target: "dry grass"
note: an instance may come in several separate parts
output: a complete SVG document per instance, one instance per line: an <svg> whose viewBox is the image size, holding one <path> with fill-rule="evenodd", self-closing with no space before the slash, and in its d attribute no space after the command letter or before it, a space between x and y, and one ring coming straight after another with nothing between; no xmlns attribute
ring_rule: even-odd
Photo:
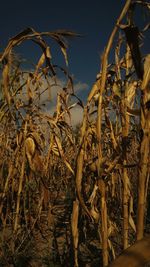
<svg viewBox="0 0 150 267"><path fill-rule="evenodd" d="M148 11L149 4L141 1L127 1L117 21L104 52L100 72L90 92L85 105L75 95L73 81L67 69L53 64L50 46L47 38L54 40L60 47L67 66L67 38L78 36L71 32L63 31L39 33L29 27L10 40L0 58L1 64L1 85L2 95L0 109L0 144L1 148L0 171L0 213L1 217L0 262L1 266L34 266L35 262L41 266L105 266L121 252L137 239L141 239L148 230L148 223L144 220L149 216L147 206L149 195L150 125L149 66L149 54L145 58L144 64L140 51L139 36L138 28L133 25L133 16L136 4ZM41 48L42 52L40 58L32 71L23 70L22 61L15 57L15 47L27 40L32 41ZM70 110L80 104L84 115L80 131L72 129ZM59 87L56 106L52 107L51 94ZM114 53L114 62L109 63L109 52ZM59 82L62 74L64 78L63 84Z"/></svg>

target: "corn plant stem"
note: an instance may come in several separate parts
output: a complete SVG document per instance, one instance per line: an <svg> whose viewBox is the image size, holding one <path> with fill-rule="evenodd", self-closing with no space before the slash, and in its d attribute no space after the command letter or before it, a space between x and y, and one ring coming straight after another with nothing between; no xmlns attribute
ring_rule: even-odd
<svg viewBox="0 0 150 267"><path fill-rule="evenodd" d="M16 213L15 217L14 226L14 232L16 232L18 227L19 211L20 207L20 203L22 188L24 175L25 167L25 147L23 144L23 154L22 163L20 176L19 185L17 197ZM24 136L24 141L26 137L27 122L25 123Z"/></svg>
<svg viewBox="0 0 150 267"><path fill-rule="evenodd" d="M78 250L79 234L78 226L79 210L79 202L77 198L76 199L73 204L72 216L71 221L72 236L73 240L73 244L74 258L74 267L78 267L79 266L78 261Z"/></svg>
<svg viewBox="0 0 150 267"><path fill-rule="evenodd" d="M76 229L76 234L75 234L72 232L73 239L74 253L74 267L78 267L78 226L77 228L78 224L79 208L79 203L84 211L88 216L88 217L92 218L92 217L89 210L88 209L85 204L82 195L82 178L84 159L84 150L86 139L87 118L87 107L85 107L83 117L83 121L81 130L80 143L79 151L77 156L76 165L76 175L75 179L76 183L76 188L77 198L73 208L72 217L72 231L74 231L73 229ZM77 214L77 218L74 220L73 218L76 216L74 216L75 212Z"/></svg>
<svg viewBox="0 0 150 267"><path fill-rule="evenodd" d="M21 173L20 178L18 191L17 198L16 214L15 218L14 227L14 232L16 232L18 226L19 212L20 207L20 203L22 188L23 179L24 175L25 163L25 148L23 148L24 152L23 150L23 159L21 169Z"/></svg>
<svg viewBox="0 0 150 267"><path fill-rule="evenodd" d="M47 156L45 167L46 173L48 173L49 162L52 149L54 142L54 134L51 134L50 141L50 143Z"/></svg>
<svg viewBox="0 0 150 267"><path fill-rule="evenodd" d="M129 200L128 196L128 192L127 177L127 169L124 168L123 171L123 246L125 250L128 246L128 238L129 222L129 217L128 208L129 210L128 204L129 206L128 200Z"/></svg>
<svg viewBox="0 0 150 267"><path fill-rule="evenodd" d="M123 246L125 250L128 246L128 240L129 222L129 198L128 177L128 173L127 169L123 168L122 167L123 183ZM121 104L122 122L122 137L124 141L123 150L123 165L126 165L127 163L127 158L126 139L128 138L129 130L130 119L128 114L127 113L127 99L128 95L127 95L129 83L127 82L126 81L125 87L125 91L123 92ZM126 53L126 75L130 74L129 73L129 70L128 61L130 54L130 49L128 45L127 44Z"/></svg>
<svg viewBox="0 0 150 267"><path fill-rule="evenodd" d="M86 143L85 137L87 125L87 108L85 107L84 113L83 122L81 130L81 134L80 145L79 151L77 156L76 167L76 188L77 196L81 205L81 206L87 215L91 218L93 218L92 217L89 210L88 209L85 204L81 193L82 189L82 175L83 171L84 157L84 151L85 141Z"/></svg>
<svg viewBox="0 0 150 267"><path fill-rule="evenodd" d="M121 21L126 14L129 8L132 1L133 0L127 0L125 5L119 17L113 30L111 34L104 52L102 63L102 67L101 65L102 71L101 78L99 81L99 94L98 105L97 124L97 130L98 148L98 174L100 177L100 163L102 160L102 147L101 143L102 125L102 107L103 93L105 89L106 80L107 76L107 72L108 58L111 47L115 36L118 30L119 25ZM105 251L109 250L106 247L104 248L105 245L108 246L105 239L103 241L102 239L103 245L103 263L105 264L107 263L107 259L105 257Z"/></svg>
<svg viewBox="0 0 150 267"><path fill-rule="evenodd" d="M98 185L101 196L100 208L101 214L101 229L100 229L102 240L102 251L103 263L103 267L106 267L108 264L108 233L107 216L107 211L106 194L106 189L105 182L101 179L99 180L98 181Z"/></svg>
<svg viewBox="0 0 150 267"><path fill-rule="evenodd" d="M142 129L144 134L143 137L141 144L140 151L139 173L138 182L138 199L137 218L137 240L139 240L143 238L144 232L144 223L145 207L145 203L146 185L146 181L148 177L148 168L150 153L150 122L149 124L150 116L150 111L145 111L144 113L148 115L144 117L143 110L141 107L141 124L143 129Z"/></svg>
<svg viewBox="0 0 150 267"><path fill-rule="evenodd" d="M129 202L129 195L128 190L129 192L128 185L128 172L126 168L122 168L123 189L123 245L125 250L128 246L128 238L129 220L129 212L128 214L129 206L128 208ZM126 110L126 96L125 96L122 101L122 114L123 112L122 121L122 137L124 141L125 139L123 150L124 150L123 155L124 159L123 160L123 165L125 165L127 164L126 157L127 159L126 144L126 139L128 135L129 116L127 115ZM126 91L125 94L126 95Z"/></svg>
<svg viewBox="0 0 150 267"><path fill-rule="evenodd" d="M107 217L107 210L106 199L104 199L104 203L102 204L104 204L102 217L102 232L103 248L103 265L104 267L108 265L108 232ZM102 200L103 202L103 199Z"/></svg>
<svg viewBox="0 0 150 267"><path fill-rule="evenodd" d="M113 30L111 34L104 52L102 63L102 73L101 78L99 82L99 89L100 87L99 95L98 106L97 125L97 129L98 147L98 154L99 162L101 161L102 155L101 138L101 134L102 128L101 130L102 118L102 106L103 92L105 88L107 74L107 70L108 58L111 47L115 36L117 32L121 21L126 14L129 8L132 1L133 0L127 0L125 5L119 17ZM98 167L98 174L99 172L100 171ZM100 167L100 164L99 165Z"/></svg>
<svg viewBox="0 0 150 267"><path fill-rule="evenodd" d="M84 152L83 148L84 142L84 138L86 127L87 112L87 108L85 108L84 111L83 122L81 130L80 144L79 151L77 156L76 167L76 175L75 179L76 183L76 188L77 196L76 200L73 205L72 215L72 219L71 223L72 231L73 244L74 256L74 267L78 267L78 240L79 236L78 227L79 207L79 202L85 211L88 213L88 209L86 207L81 195L82 179L83 166L84 158Z"/></svg>
<svg viewBox="0 0 150 267"><path fill-rule="evenodd" d="M12 174L13 172L13 170L12 163L9 168L9 172L6 179L3 193L2 194L0 208L0 216L2 214L3 204L4 204L3 200L5 197L6 193L8 189L8 185Z"/></svg>
<svg viewBox="0 0 150 267"><path fill-rule="evenodd" d="M146 181L146 185L145 196L145 204L148 196L149 185L150 175L150 160L149 161L148 174ZM150 159L150 155L149 154L149 159Z"/></svg>

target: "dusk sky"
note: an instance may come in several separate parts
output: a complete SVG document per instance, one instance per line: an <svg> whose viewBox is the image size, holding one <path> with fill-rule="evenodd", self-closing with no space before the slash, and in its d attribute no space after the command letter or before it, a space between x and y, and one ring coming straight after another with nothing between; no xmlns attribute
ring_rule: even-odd
<svg viewBox="0 0 150 267"><path fill-rule="evenodd" d="M3 0L1 4L0 29L0 51L2 51L9 39L27 27L32 27L38 31L54 31L60 29L65 29L74 31L78 33L83 34L83 38L76 38L70 41L69 54L69 72L74 75L75 80L82 83L86 83L91 87L100 68L100 57L107 42L108 38L121 11L125 3L125 0L108 0L100 1L96 0L90 1L84 1L80 0L72 1L57 1L45 0L41 1L29 0L21 0L5 1ZM39 58L40 54L38 55L34 45L32 43L28 43L21 51L24 57L29 57L31 61ZM61 56L54 63L61 65L62 61Z"/></svg>

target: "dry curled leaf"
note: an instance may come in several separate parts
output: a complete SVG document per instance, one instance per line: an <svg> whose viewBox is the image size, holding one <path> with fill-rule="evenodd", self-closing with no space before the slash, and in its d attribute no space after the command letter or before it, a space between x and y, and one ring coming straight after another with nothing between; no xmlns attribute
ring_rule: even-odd
<svg viewBox="0 0 150 267"><path fill-rule="evenodd" d="M3 87L4 95L8 105L10 106L11 98L9 88L9 64L7 63L4 67L2 75L3 79Z"/></svg>

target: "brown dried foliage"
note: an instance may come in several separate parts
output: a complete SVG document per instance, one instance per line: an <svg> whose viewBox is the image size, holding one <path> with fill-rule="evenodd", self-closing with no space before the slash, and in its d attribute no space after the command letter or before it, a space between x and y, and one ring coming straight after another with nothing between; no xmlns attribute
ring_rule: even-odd
<svg viewBox="0 0 150 267"><path fill-rule="evenodd" d="M137 239L141 239L148 230L148 220L144 221L149 215L148 201L149 197L150 122L150 110L149 106L150 98L149 92L150 88L149 55L145 57L144 64L140 51L138 27L134 25L133 16L137 4L149 10L149 4L142 1L127 1L117 21L103 54L100 72L90 92L85 105L74 93L73 80L66 69L53 64L51 50L47 38L51 38L58 43L63 54L67 65L67 38L78 35L68 31L46 32L40 33L31 28L26 29L11 39L0 58L1 64L1 82L2 96L0 108L0 144L1 148L0 171L0 192L1 238L0 242L1 262L2 266L18 265L19 259L27 253L25 266L32 266L32 261L40 261L36 264L55 264L62 266L104 266ZM15 59L14 48L26 40L30 40L40 47L42 52L33 71L25 71L19 61ZM71 124L71 109L78 104L83 110L83 120L80 132L74 130ZM56 107L53 107L50 97L58 87ZM109 65L109 55L110 51L115 54L113 63ZM59 74L64 75L64 84L60 83ZM122 25L122 19L127 20L127 24ZM36 249L40 255L37 260ZM137 36L134 39L132 33Z"/></svg>

